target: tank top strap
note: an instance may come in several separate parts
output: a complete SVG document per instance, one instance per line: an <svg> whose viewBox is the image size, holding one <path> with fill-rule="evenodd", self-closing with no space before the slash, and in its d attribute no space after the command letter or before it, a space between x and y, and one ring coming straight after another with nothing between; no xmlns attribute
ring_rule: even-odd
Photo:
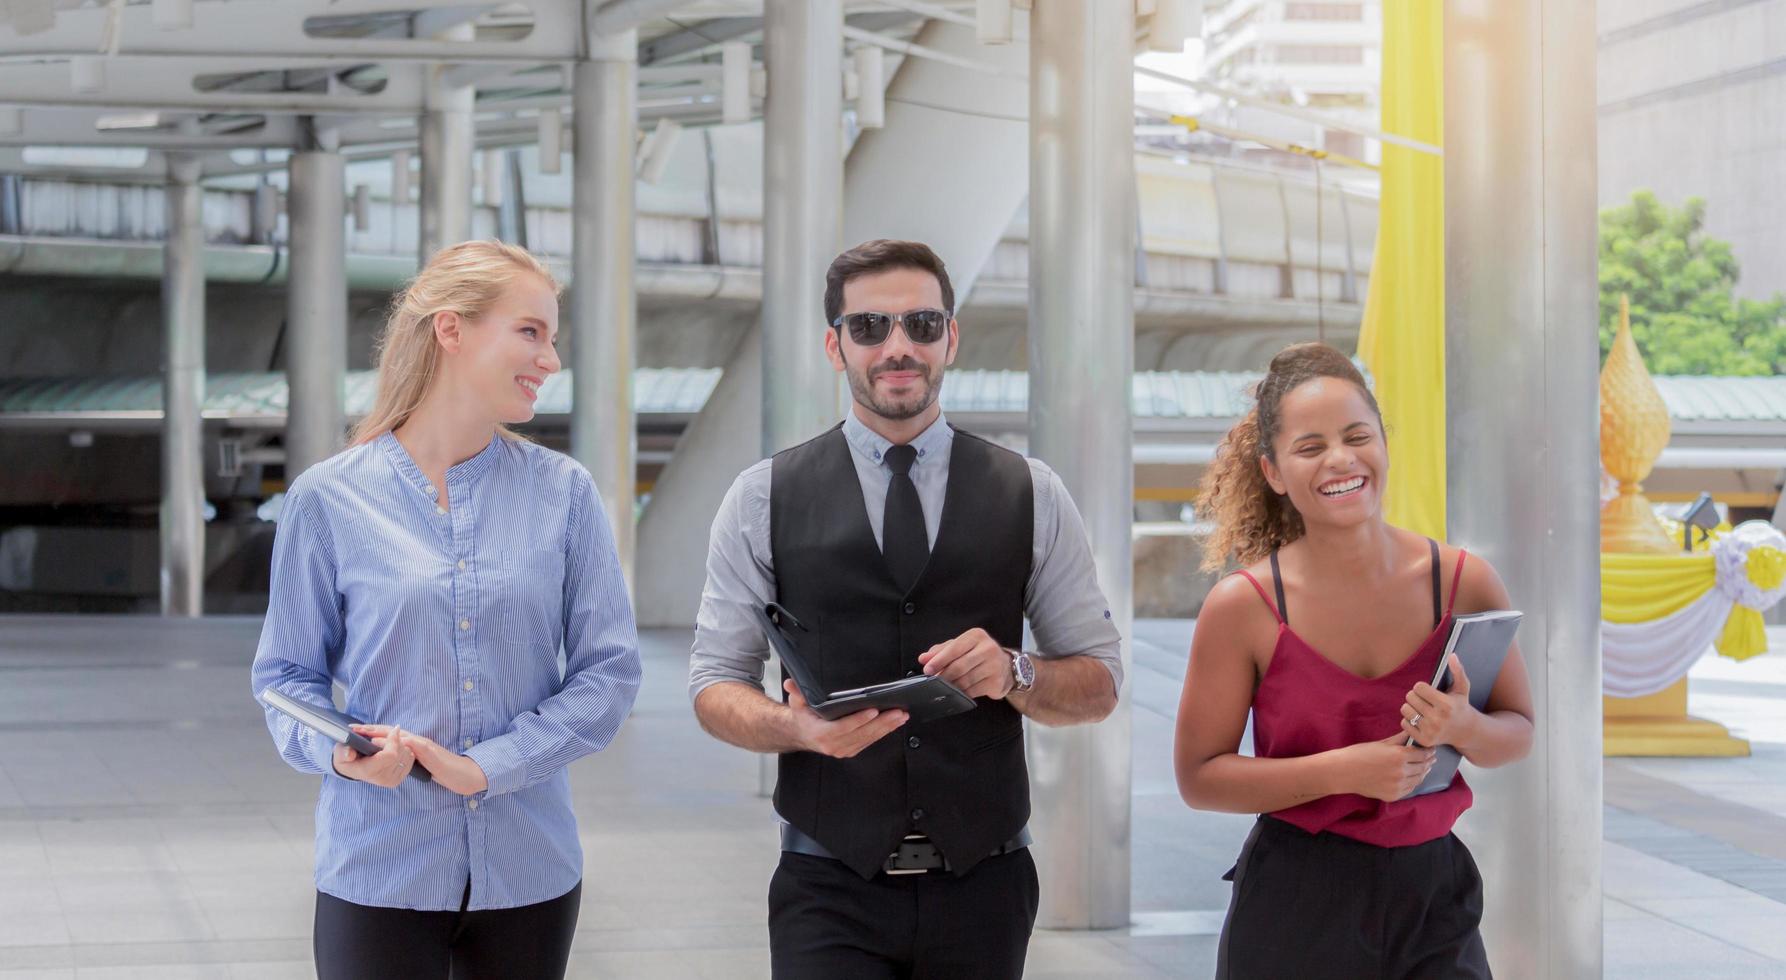
<svg viewBox="0 0 1786 980"><path fill-rule="evenodd" d="M1442 622L1443 611L1442 574L1440 560L1440 548L1435 539L1428 538L1430 557L1431 599L1433 620L1435 629Z"/></svg>
<svg viewBox="0 0 1786 980"><path fill-rule="evenodd" d="M1278 553L1275 548L1270 554L1270 565L1273 577L1277 604L1276 609L1281 623L1288 626L1287 613L1287 605L1281 570L1279 564Z"/></svg>
<svg viewBox="0 0 1786 980"><path fill-rule="evenodd" d="M1451 616L1454 607L1467 554L1465 550L1460 548L1457 559L1450 595L1445 608L1445 616Z"/></svg>
<svg viewBox="0 0 1786 980"><path fill-rule="evenodd" d="M1271 599L1262 586L1252 574L1242 568L1237 573L1245 578L1254 588L1279 622L1286 625L1285 621L1280 613L1279 608L1272 603Z"/></svg>

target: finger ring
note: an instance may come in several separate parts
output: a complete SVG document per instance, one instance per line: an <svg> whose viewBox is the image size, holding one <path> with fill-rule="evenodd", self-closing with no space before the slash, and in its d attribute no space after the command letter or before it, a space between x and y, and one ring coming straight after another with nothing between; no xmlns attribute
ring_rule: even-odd
<svg viewBox="0 0 1786 980"><path fill-rule="evenodd" d="M1411 727L1419 728L1422 716L1417 713L1409 721Z"/></svg>

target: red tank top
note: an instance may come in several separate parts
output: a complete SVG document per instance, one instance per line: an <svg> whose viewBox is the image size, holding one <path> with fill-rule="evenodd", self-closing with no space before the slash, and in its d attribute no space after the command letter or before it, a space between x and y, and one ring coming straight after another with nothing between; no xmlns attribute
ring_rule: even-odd
<svg viewBox="0 0 1786 980"><path fill-rule="evenodd" d="M1275 605L1255 577L1242 570L1280 623L1274 653L1253 697L1253 727L1256 756L1274 758L1303 757L1361 742L1383 739L1399 731L1400 709L1414 684L1432 679L1446 643L1465 556L1460 549L1450 597L1442 609L1438 544L1431 541L1434 629L1412 654L1391 672L1372 680L1361 677L1321 655L1288 625L1276 553L1270 556L1278 601ZM1444 791L1387 803L1356 794L1331 795L1270 814L1310 833L1330 832L1377 846L1409 846L1445 836L1474 799L1460 772Z"/></svg>

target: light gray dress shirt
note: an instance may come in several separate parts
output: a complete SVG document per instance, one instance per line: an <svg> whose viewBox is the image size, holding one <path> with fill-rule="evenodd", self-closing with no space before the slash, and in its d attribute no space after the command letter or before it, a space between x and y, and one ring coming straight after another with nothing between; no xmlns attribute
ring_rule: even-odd
<svg viewBox="0 0 1786 980"><path fill-rule="evenodd" d="M769 655L768 643L750 610L777 596L770 533L771 460L763 460L744 471L731 486L713 522L705 586L696 622L689 685L691 699L712 684L734 680L760 687ZM1025 614L1041 658L1086 654L1107 667L1118 690L1121 684L1120 638L1098 582L1083 522L1060 478L1043 462L1028 458L1034 494L1034 524L1031 571L1025 594ZM942 416L910 443L918 452L910 473L923 507L928 538L933 548L941 521L954 434ZM881 543L883 516L892 473L881 456L893 444L868 428L851 410L842 425L863 492L863 502L877 546Z"/></svg>

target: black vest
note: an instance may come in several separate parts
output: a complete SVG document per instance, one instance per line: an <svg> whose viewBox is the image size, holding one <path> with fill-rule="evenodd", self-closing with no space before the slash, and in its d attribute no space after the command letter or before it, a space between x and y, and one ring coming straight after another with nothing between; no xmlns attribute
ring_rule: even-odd
<svg viewBox="0 0 1786 980"><path fill-rule="evenodd" d="M840 691L916 674L919 654L978 625L1002 645L1015 648L1021 644L1025 593L1032 563L1034 497L1028 462L1018 454L956 429L942 514L928 564L908 594L895 586L873 535L850 447L839 426L772 459L770 538L779 600L809 631L800 639L823 688ZM982 698L974 710L928 723L910 722L849 760L806 752L782 753L774 805L782 818L820 843L864 878L873 876L906 833L926 833L961 875L1018 833L1030 815L1021 715L1005 702Z"/></svg>

